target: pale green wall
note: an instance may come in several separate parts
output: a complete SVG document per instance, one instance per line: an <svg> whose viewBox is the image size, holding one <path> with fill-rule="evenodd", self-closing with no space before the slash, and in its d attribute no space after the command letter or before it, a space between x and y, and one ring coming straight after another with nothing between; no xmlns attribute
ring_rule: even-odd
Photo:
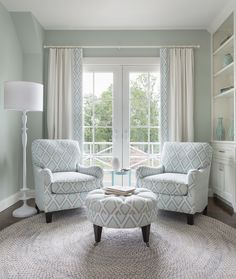
<svg viewBox="0 0 236 279"><path fill-rule="evenodd" d="M0 146L0 201L10 196L18 191L22 183L18 183L21 181L21 168L22 164L21 159L22 158L21 153L22 148L21 143L21 116L20 112L8 111L4 110L4 81L11 80L21 80L23 75L23 56L20 44L16 32L11 16L6 10L0 2L0 70L0 127L1 125L0 136L1 141Z"/></svg>
<svg viewBox="0 0 236 279"><path fill-rule="evenodd" d="M23 55L23 81L29 81L43 83L43 51L44 31L42 27L35 18L30 12L12 12L11 15L14 22L18 37L22 47ZM32 140L43 137L43 112L28 112L28 121L27 125L28 129L28 135L27 158L27 184L29 188L34 188L34 184L32 164L31 148Z"/></svg>
<svg viewBox="0 0 236 279"><path fill-rule="evenodd" d="M195 49L195 106L194 111L195 133L195 141L210 141L211 135L211 128L210 124L211 116L211 103L210 98L211 94L210 81L210 34L204 30L177 30L141 31L73 31L49 30L45 32L45 44L50 45L161 45L196 44L201 46L200 49ZM122 57L137 56L159 56L159 50L155 49L84 49L84 56L87 57L93 56L101 57L105 56L110 57L118 56ZM47 50L45 50L45 66L47 63Z"/></svg>
<svg viewBox="0 0 236 279"><path fill-rule="evenodd" d="M5 111L3 105L3 82L6 80L21 80L38 82L43 83L43 52L44 30L31 13L27 12L21 13L9 13L0 3L0 59L1 63L0 72L0 121L1 125L0 134L1 138L0 153L0 201L17 192L22 186L22 155L21 132L21 112ZM30 112L28 115L28 135L27 158L27 171L28 187L34 188L31 156L31 143L34 139L43 137L43 112Z"/></svg>

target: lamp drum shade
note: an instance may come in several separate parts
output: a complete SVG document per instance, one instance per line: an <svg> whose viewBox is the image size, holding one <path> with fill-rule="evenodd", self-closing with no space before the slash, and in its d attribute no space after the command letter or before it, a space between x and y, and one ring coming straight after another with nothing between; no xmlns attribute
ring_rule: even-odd
<svg viewBox="0 0 236 279"><path fill-rule="evenodd" d="M21 81L8 81L4 83L4 108L8 110L25 111L43 111L43 85L38 83Z"/></svg>

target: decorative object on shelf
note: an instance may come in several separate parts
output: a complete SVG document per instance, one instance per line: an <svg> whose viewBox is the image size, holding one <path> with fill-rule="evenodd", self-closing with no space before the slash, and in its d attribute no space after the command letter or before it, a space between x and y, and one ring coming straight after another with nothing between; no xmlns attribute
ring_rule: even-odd
<svg viewBox="0 0 236 279"><path fill-rule="evenodd" d="M115 156L112 160L112 166L113 170L119 170L120 166L120 163L118 158L116 157Z"/></svg>
<svg viewBox="0 0 236 279"><path fill-rule="evenodd" d="M223 119L224 118L220 117L218 118L217 119L216 134L216 139L219 140L224 140L225 138L225 130L223 126Z"/></svg>
<svg viewBox="0 0 236 279"><path fill-rule="evenodd" d="M233 36L231 35L229 35L221 41L220 46L221 46Z"/></svg>
<svg viewBox="0 0 236 279"><path fill-rule="evenodd" d="M224 67L232 63L233 61L233 55L232 57L231 53L228 53L224 55L223 61L223 65Z"/></svg>
<svg viewBox="0 0 236 279"><path fill-rule="evenodd" d="M235 140L234 139L234 121L232 118L230 121L230 124L228 132L228 139L231 141Z"/></svg>
<svg viewBox="0 0 236 279"><path fill-rule="evenodd" d="M223 93L229 90L234 88L234 86L227 86L229 87L225 87L220 89L220 93Z"/></svg>
<svg viewBox="0 0 236 279"><path fill-rule="evenodd" d="M27 200L30 197L27 197L27 192L30 190L27 188L26 171L26 158L27 136L27 126L26 128L27 120L27 112L32 111L43 111L43 85L38 83L21 81L6 81L4 87L4 108L7 110L11 110L22 111L22 134L23 156L23 186L21 190L22 194L21 200L23 200L23 205L19 208L13 211L13 216L19 218L28 217L37 213L36 209L27 205Z"/></svg>

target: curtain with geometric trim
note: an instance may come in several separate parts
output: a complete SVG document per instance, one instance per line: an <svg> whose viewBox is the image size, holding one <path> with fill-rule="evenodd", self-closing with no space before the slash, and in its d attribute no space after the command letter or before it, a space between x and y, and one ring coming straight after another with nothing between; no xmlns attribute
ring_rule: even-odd
<svg viewBox="0 0 236 279"><path fill-rule="evenodd" d="M161 48L160 51L160 109L160 139L161 149L162 151L163 144L167 141L169 140L169 126L168 122L169 117L168 113L169 113L168 105L169 91L169 53L167 48Z"/></svg>
<svg viewBox="0 0 236 279"><path fill-rule="evenodd" d="M48 135L49 139L73 139L78 141L82 152L83 131L82 118L82 49L78 48L49 48L48 77L47 106L47 121Z"/></svg>
<svg viewBox="0 0 236 279"><path fill-rule="evenodd" d="M83 66L82 64L83 52L81 48L74 48L72 54L72 106L73 118L72 116L73 124L73 139L78 141L79 143L81 154L83 150L83 145L82 147L83 141L83 106L82 85L82 80Z"/></svg>

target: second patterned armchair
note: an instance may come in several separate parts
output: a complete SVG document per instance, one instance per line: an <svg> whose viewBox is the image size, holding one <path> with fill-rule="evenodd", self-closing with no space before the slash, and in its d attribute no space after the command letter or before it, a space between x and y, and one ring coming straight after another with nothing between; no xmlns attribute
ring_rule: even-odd
<svg viewBox="0 0 236 279"><path fill-rule="evenodd" d="M81 207L88 192L102 187L103 175L103 170L99 167L95 166L89 167L84 167L79 164L80 160L80 151L78 142L70 140L43 140L35 140L32 144L32 153L35 187L35 197L37 209L45 212L46 216L46 222L49 223L52 221L52 212L61 210Z"/></svg>
<svg viewBox="0 0 236 279"><path fill-rule="evenodd" d="M137 186L146 188L152 190L157 196L157 205L159 209L186 213L188 224L192 225L194 222L194 213L205 211L206 214L208 199L208 186L212 155L212 149L210 145L206 143L188 143L168 142L164 144L161 161L161 166L157 168L144 167L139 167L136 172L137 182Z"/></svg>

